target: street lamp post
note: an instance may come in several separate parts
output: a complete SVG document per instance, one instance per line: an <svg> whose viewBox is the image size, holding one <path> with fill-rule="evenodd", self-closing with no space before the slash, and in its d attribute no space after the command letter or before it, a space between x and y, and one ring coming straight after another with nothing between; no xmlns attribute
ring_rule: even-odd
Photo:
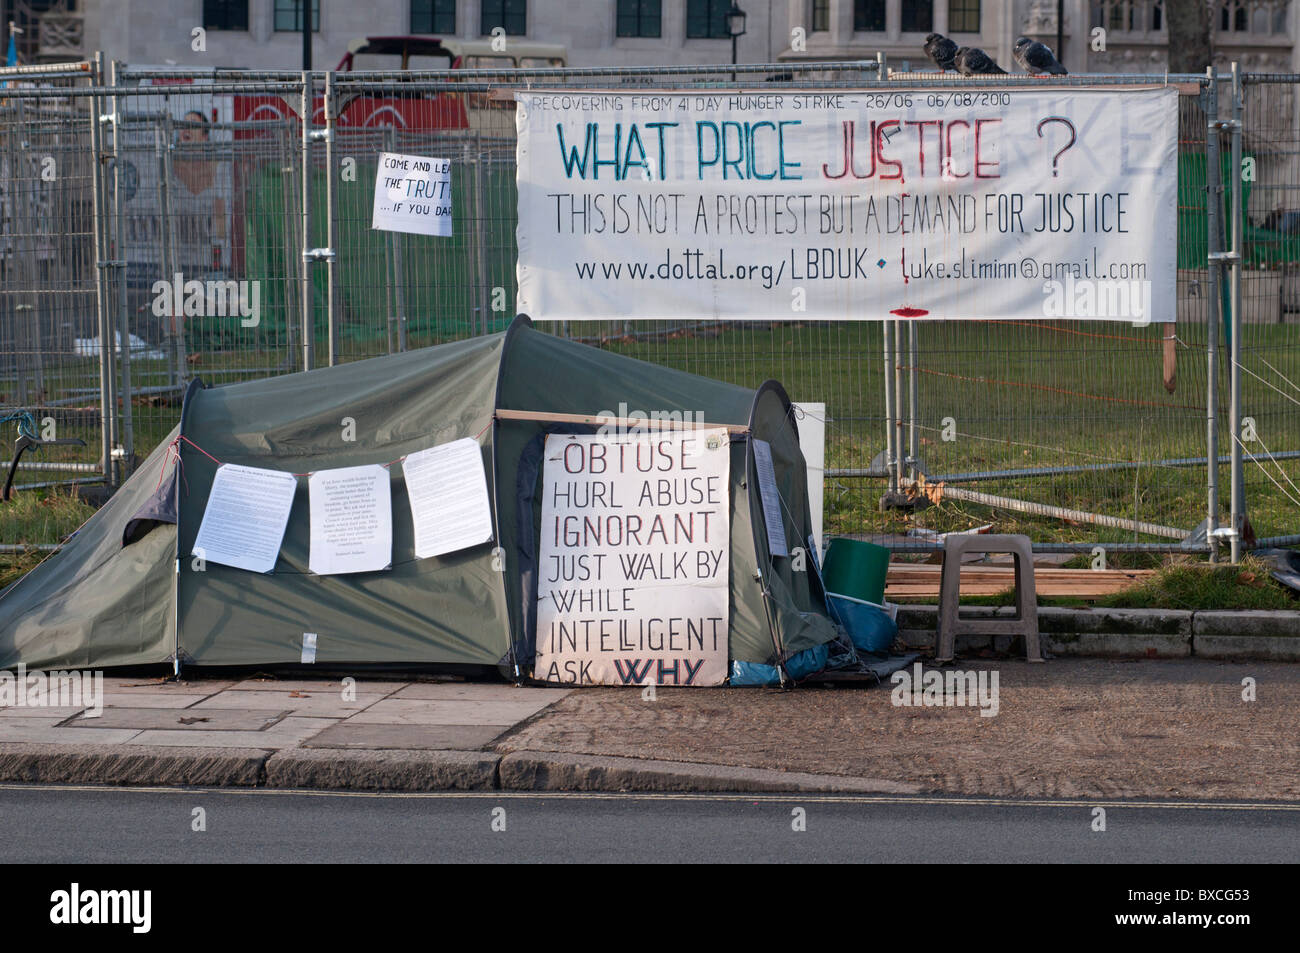
<svg viewBox="0 0 1300 953"><path fill-rule="evenodd" d="M731 62L734 67L737 63L737 44L738 38L746 33L746 14L733 0L726 16L727 29L731 39ZM736 74L734 70L731 77L733 83L736 82Z"/></svg>
<svg viewBox="0 0 1300 953"><path fill-rule="evenodd" d="M298 0L302 45L302 70L307 71L312 71L312 27L313 19L311 15L311 0Z"/></svg>

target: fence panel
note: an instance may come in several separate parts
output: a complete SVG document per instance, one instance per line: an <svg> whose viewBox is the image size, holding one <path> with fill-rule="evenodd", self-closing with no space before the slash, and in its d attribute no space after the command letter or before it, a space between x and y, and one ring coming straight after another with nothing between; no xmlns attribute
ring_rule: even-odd
<svg viewBox="0 0 1300 953"><path fill-rule="evenodd" d="M826 90L885 82L953 86L917 74L878 80L874 63L803 68L741 67L735 86L727 72L702 68L319 75L312 77L311 124L303 138L300 74L120 71L103 146L113 160L104 178L106 258L104 301L114 327L127 329L131 347L114 357L111 379L122 415L115 432L131 460L144 457L175 423L185 382L197 375L214 384L299 370L310 342L314 364L354 360L500 330L514 313L516 207L513 89L559 85L584 89L747 88L773 79ZM1226 342L1214 296L1227 294L1226 272L1216 289L1207 265L1209 225L1231 222L1230 189L1209 205L1205 84L1183 81L1179 107L1178 222L1177 325L1140 326L1094 321L716 322L666 315L657 321L541 322L546 329L655 363L749 386L781 379L795 401L826 404L826 530L922 551L937 546L936 534L982 527L1029 534L1041 549L1182 548L1209 510L1209 474L1221 488L1215 518L1226 523L1228 470L1208 465L1208 433L1218 428L1225 461L1231 445L1226 351L1211 382L1207 367ZM0 312L5 408L95 406L100 384L94 354L79 357L77 339L96 337L89 100L7 100L0 89L0 194L7 197ZM1300 378L1300 344L1284 320L1299 310L1300 163L1294 78L1247 77L1245 147L1255 163L1247 192L1243 292L1243 413L1254 420L1246 455L1248 512L1259 537L1296 532L1295 382ZM450 239L379 231L370 227L377 161L383 151L451 160L455 229ZM55 155L63 176L52 190L42 182L36 156ZM1079 83L1151 84L1154 77L1080 77ZM93 465L101 442L91 429L85 452L59 451ZM1218 110L1228 116L1232 102L1223 85ZM1223 176L1232 175L1225 132ZM323 250L304 270L303 252Z"/></svg>
<svg viewBox="0 0 1300 953"><path fill-rule="evenodd" d="M8 472L18 425L44 440L82 441L84 445L58 444L25 453L15 480L16 488L50 487L72 481L102 482L104 449L96 297L94 154L92 146L92 100L83 93L94 78L89 64L71 64L57 69L25 68L4 70L0 86L0 419L4 419L0 474Z"/></svg>

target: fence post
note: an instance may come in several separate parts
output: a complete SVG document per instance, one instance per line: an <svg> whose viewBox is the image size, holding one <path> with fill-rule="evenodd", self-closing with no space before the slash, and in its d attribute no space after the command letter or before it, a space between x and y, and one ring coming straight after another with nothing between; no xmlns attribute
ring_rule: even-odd
<svg viewBox="0 0 1300 953"><path fill-rule="evenodd" d="M394 314L389 317L390 335L390 343L393 337L392 328L396 324L396 346L398 352L404 352L406 348L406 316L403 251L402 246L403 233L385 230L385 244L391 264L391 285ZM397 145L395 129L390 125L384 128L384 152L395 153Z"/></svg>
<svg viewBox="0 0 1300 953"><path fill-rule="evenodd" d="M134 448L130 340L130 317L128 311L127 275L128 270L125 258L125 215L123 207L123 155L125 143L122 133L123 116L121 111L123 104L115 92L113 99L113 173L114 267L118 275L117 299L119 339L116 343L120 368L120 390L123 455L122 475L124 479L131 474ZM119 62L115 60L110 63L110 84L116 90L118 83Z"/></svg>
<svg viewBox="0 0 1300 953"><path fill-rule="evenodd" d="M904 404L903 389L904 339L902 321L895 318L892 322L894 339L894 359L893 378L896 434L895 441L896 452L894 482L894 487L897 491L903 486L905 459L907 455L904 431Z"/></svg>
<svg viewBox="0 0 1300 953"><path fill-rule="evenodd" d="M300 214L294 205L298 191L292 177L294 173L293 136L291 121L286 118L276 131L282 173L281 192L284 210L283 218L286 224L286 234L282 244L285 281L285 300L283 312L285 335L285 356L279 370L284 371L292 368L295 361L294 352L297 348L296 337L296 324L293 317L298 303L294 301L295 289L301 289L288 277L294 273L296 265L291 235L287 231L287 224Z"/></svg>
<svg viewBox="0 0 1300 953"><path fill-rule="evenodd" d="M892 328L892 322L887 320L881 322L884 358L884 372L883 381L885 394L886 438L886 467L888 479L888 492L891 496L898 490L895 462L897 450L895 442L896 433L895 428L896 410L894 400L894 387L893 376L894 352Z"/></svg>
<svg viewBox="0 0 1300 953"><path fill-rule="evenodd" d="M1218 117L1218 71L1211 65L1207 70L1208 83L1206 93L1207 132L1206 136L1207 284L1206 336L1207 348L1207 513L1206 536L1210 549L1210 562L1217 562L1219 557L1219 540L1217 535L1219 502L1218 485L1218 344L1221 326L1221 221L1222 173L1220 155L1220 129Z"/></svg>
<svg viewBox="0 0 1300 953"><path fill-rule="evenodd" d="M475 132L474 164L474 207L476 220L474 253L476 273L477 297L480 320L480 334L489 333L489 304L486 230L488 220L485 208L485 188L483 164L485 157L480 133Z"/></svg>
<svg viewBox="0 0 1300 953"><path fill-rule="evenodd" d="M165 98L164 118L161 129L155 128L155 146L158 160L160 184L161 220L161 258L164 278L174 280L175 269L174 232L172 225L172 205L170 183L172 169L170 155L172 144L172 131L169 100ZM184 340L181 322L183 315L176 315L173 302L175 296L169 296L168 317L166 336L168 341L169 385L174 386L183 385L185 374Z"/></svg>
<svg viewBox="0 0 1300 953"><path fill-rule="evenodd" d="M101 426L101 465L106 486L113 489L116 485L115 471L112 463L112 449L115 444L114 433L114 411L111 387L112 372L108 357L108 305L106 228L104 198L103 150L100 126L101 106L100 97L92 94L88 101L92 158L91 165L92 195L92 238L95 275L97 323ZM102 51L95 55L91 81L94 88L100 86L102 78Z"/></svg>
<svg viewBox="0 0 1300 953"><path fill-rule="evenodd" d="M301 148L302 190L301 225L302 253L300 267L302 342L302 371L312 370L314 355L314 298L312 286L311 203L311 136L312 112L314 103L312 74L308 71L302 71L301 114Z"/></svg>
<svg viewBox="0 0 1300 953"><path fill-rule="evenodd" d="M1245 513L1242 464L1240 388L1241 322L1241 298L1243 239L1243 218L1241 172L1242 134L1242 90L1239 63L1233 62L1232 67L1232 225L1231 322L1230 363L1230 424L1232 436L1231 459L1231 563L1239 563Z"/></svg>
<svg viewBox="0 0 1300 953"><path fill-rule="evenodd" d="M338 344L337 328L339 293L337 267L338 240L337 191L334 144L335 128L335 109L334 72L326 72L323 103L325 120L326 216L327 241L330 252L326 260L327 274L327 297L328 365L333 367L337 360Z"/></svg>
<svg viewBox="0 0 1300 953"><path fill-rule="evenodd" d="M909 456L911 478L914 482L918 478L919 442L918 418L919 408L919 332L918 321L908 321L909 339L909 366L908 370L909 386Z"/></svg>

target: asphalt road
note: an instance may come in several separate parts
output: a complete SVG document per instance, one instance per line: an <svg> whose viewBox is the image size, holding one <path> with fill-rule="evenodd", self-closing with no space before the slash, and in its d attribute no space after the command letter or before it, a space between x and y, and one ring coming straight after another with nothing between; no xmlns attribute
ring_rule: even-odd
<svg viewBox="0 0 1300 953"><path fill-rule="evenodd" d="M517 795L494 792L478 795L406 795L0 785L0 863L373 862L1011 862L1170 863L1297 862L1300 858L1300 806L1175 802L1010 801L993 799L770 795ZM1095 831L1094 808L1105 806L1105 831ZM199 808L207 830L193 830Z"/></svg>

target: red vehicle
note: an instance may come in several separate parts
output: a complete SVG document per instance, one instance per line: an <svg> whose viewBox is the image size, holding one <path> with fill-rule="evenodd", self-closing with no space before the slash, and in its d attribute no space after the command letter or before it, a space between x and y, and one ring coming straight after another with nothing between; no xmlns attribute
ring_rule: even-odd
<svg viewBox="0 0 1300 953"><path fill-rule="evenodd" d="M564 66L568 60L564 46L511 41L506 51L495 51L491 40L473 41L422 36L367 37L353 41L335 68L335 72L485 69L501 69ZM342 94L338 118L339 127L358 129L392 127L411 130L474 129L485 134L513 134L513 118L502 114L511 104L491 101L486 94L427 93L414 91L406 95L396 90L386 95ZM298 104L275 95L235 96L233 116L236 122L297 119ZM314 122L323 123L323 96L314 98ZM236 138L258 137L257 129L242 129Z"/></svg>

